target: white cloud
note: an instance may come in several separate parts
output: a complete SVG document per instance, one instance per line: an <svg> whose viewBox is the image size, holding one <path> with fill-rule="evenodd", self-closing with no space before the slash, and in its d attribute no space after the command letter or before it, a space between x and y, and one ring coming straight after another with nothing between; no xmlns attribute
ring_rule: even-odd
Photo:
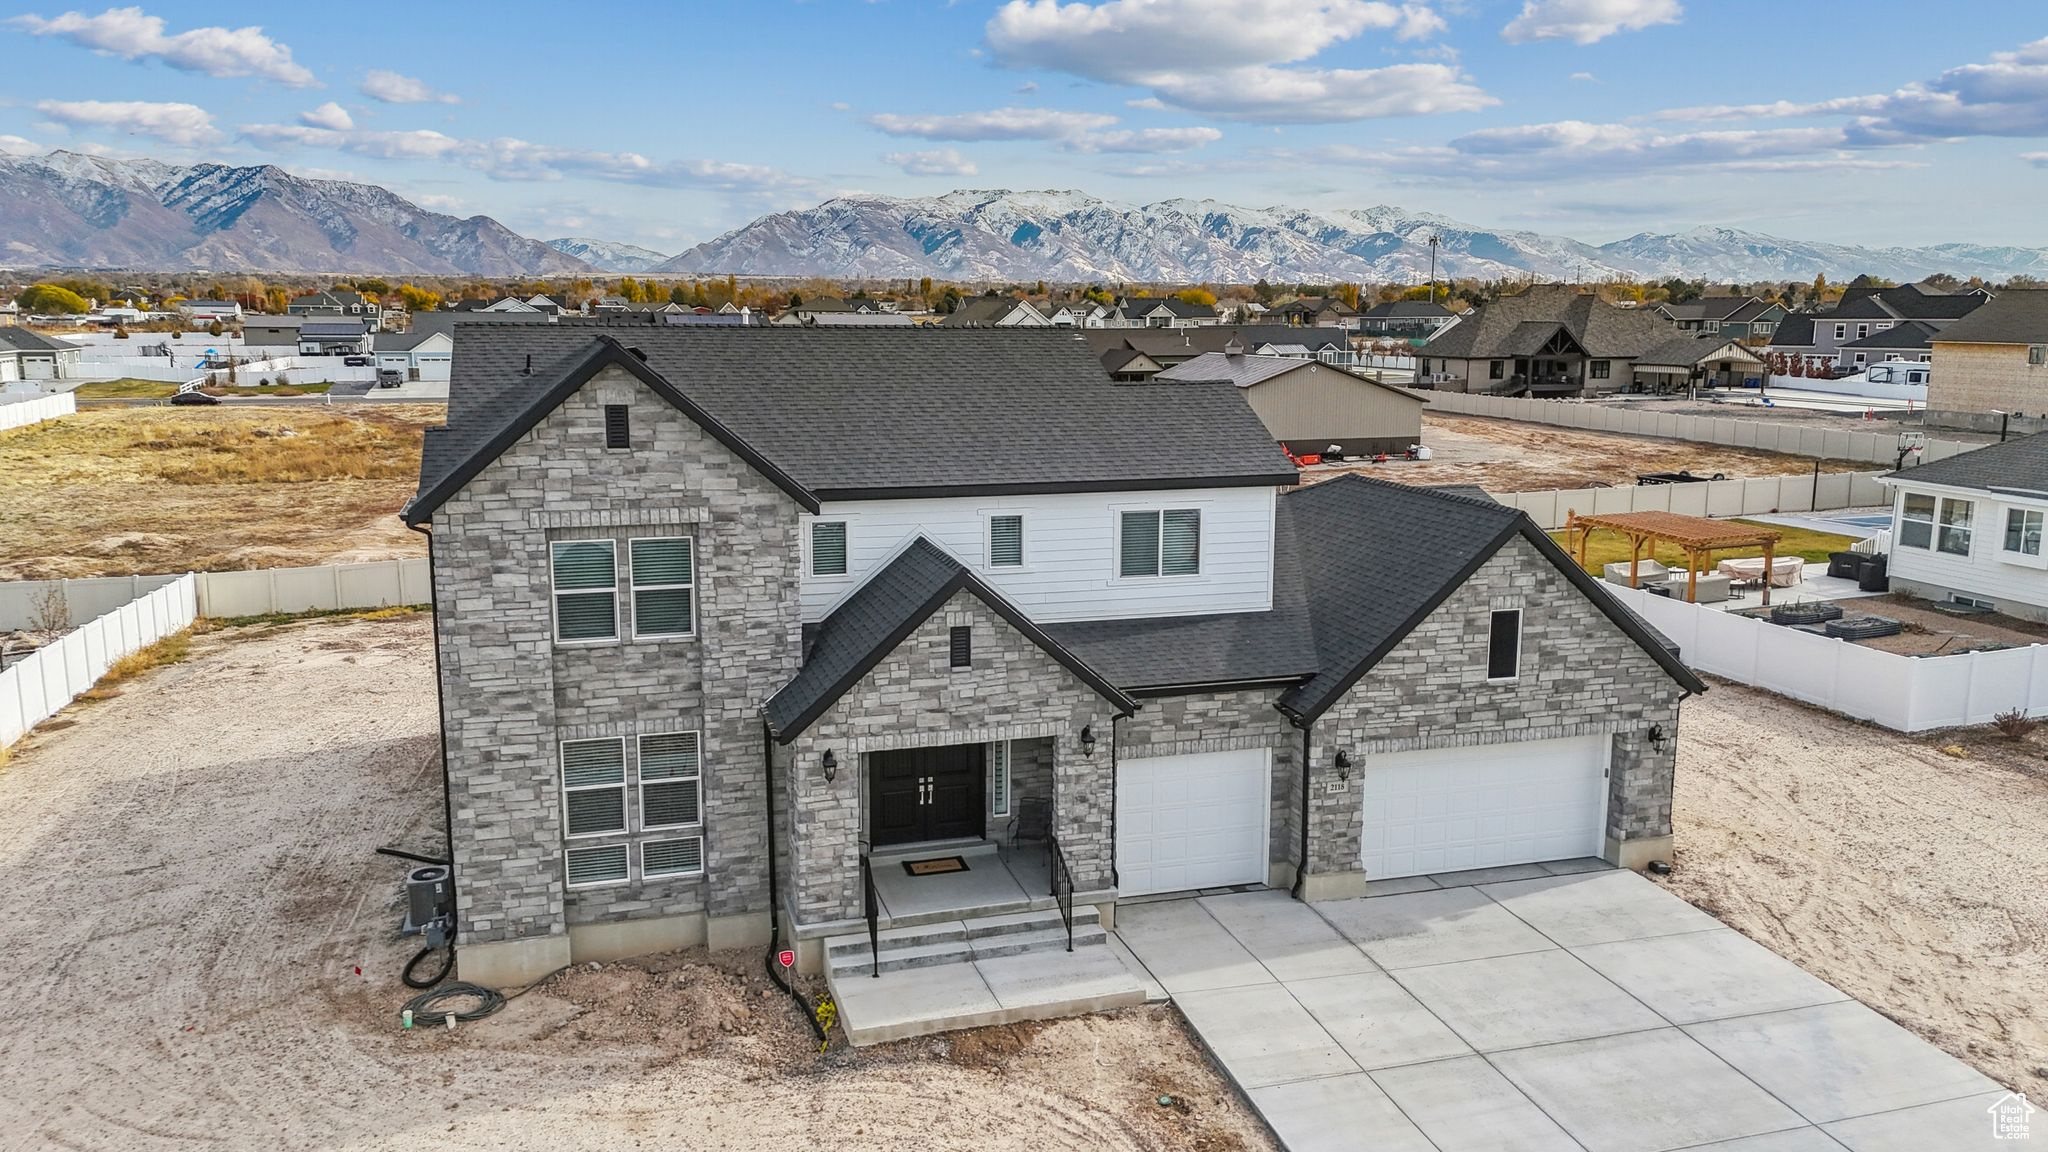
<svg viewBox="0 0 2048 1152"><path fill-rule="evenodd" d="M1502 39L1518 44L1547 40L1568 40L1581 45L1587 45L1624 31L1634 31L1657 25L1678 23L1684 14L1678 0L1526 0L1519 15L1501 30Z"/></svg>
<svg viewBox="0 0 2048 1152"><path fill-rule="evenodd" d="M1585 71L1573 72L1569 77L1570 80L1577 82L1598 83L1598 79L1593 73Z"/></svg>
<svg viewBox="0 0 2048 1152"><path fill-rule="evenodd" d="M394 72L380 69L368 71L358 88L361 92L372 99L388 104L438 103L453 104L461 102L455 95L435 90L423 81Z"/></svg>
<svg viewBox="0 0 2048 1152"><path fill-rule="evenodd" d="M882 113L867 118L870 124L888 135L946 141L1043 140L1060 139L1077 133L1107 128L1117 123L1117 117L1095 113L1066 112L1047 109L1002 108L986 111L946 114L911 115Z"/></svg>
<svg viewBox="0 0 2048 1152"><path fill-rule="evenodd" d="M15 17L10 21L33 35L57 37L84 48L130 60L155 59L175 69L218 77L252 77L275 81L293 87L310 87L318 85L311 71L294 62L290 48L271 39L256 26L233 29L213 25L167 35L165 20L135 7L110 9L93 17L71 11L50 19L31 14Z"/></svg>
<svg viewBox="0 0 2048 1152"><path fill-rule="evenodd" d="M1063 146L1069 151L1089 153L1114 153L1157 154L1181 152L1201 148L1222 138L1223 132L1211 127L1177 127L1114 131L1077 135L1068 139Z"/></svg>
<svg viewBox="0 0 2048 1152"><path fill-rule="evenodd" d="M354 125L351 115L339 103L329 101L312 110L300 113L298 118L302 124L316 128L344 131L352 129Z"/></svg>
<svg viewBox="0 0 2048 1152"><path fill-rule="evenodd" d="M197 106L187 103L77 101L73 102L46 100L35 104L36 110L51 121L76 129L107 129L148 136L179 146L196 146L216 142L221 136L213 127L211 115Z"/></svg>
<svg viewBox="0 0 2048 1152"><path fill-rule="evenodd" d="M407 197L416 205L436 212L455 213L464 209L464 202L458 197L440 194L424 194Z"/></svg>
<svg viewBox="0 0 2048 1152"><path fill-rule="evenodd" d="M21 136L9 134L0 134L0 153L23 155L39 154L45 151L42 145Z"/></svg>
<svg viewBox="0 0 2048 1152"><path fill-rule="evenodd" d="M972 176L978 173L977 166L953 148L921 151L887 153L881 157L882 161L897 168L907 175L924 176Z"/></svg>
<svg viewBox="0 0 2048 1152"><path fill-rule="evenodd" d="M2048 169L2048 152L2021 153L2019 158L2037 168ZM0 137L0 145L5 145L7 141L20 138Z"/></svg>
<svg viewBox="0 0 2048 1152"><path fill-rule="evenodd" d="M1026 81L1015 89L1016 94L1027 95L1038 91L1039 85L1034 81Z"/></svg>
<svg viewBox="0 0 2048 1152"><path fill-rule="evenodd" d="M1327 122L1477 109L1494 102L1449 64L1405 64L1376 69L1321 69L1300 66L1327 48L1372 32L1398 42L1421 40L1444 30L1444 20L1427 4L1363 0L1110 0L1097 4L1051 0L1009 0L988 22L984 35L997 60L1007 67L1048 69L1103 82L1150 89L1150 107L1170 105L1224 118L1270 122Z"/></svg>

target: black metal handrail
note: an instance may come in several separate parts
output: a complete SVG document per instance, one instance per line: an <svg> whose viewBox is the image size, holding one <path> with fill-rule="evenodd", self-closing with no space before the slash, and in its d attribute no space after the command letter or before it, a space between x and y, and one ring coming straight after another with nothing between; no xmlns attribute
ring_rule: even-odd
<svg viewBox="0 0 2048 1152"><path fill-rule="evenodd" d="M1048 830L1047 841L1051 894L1055 899L1061 913L1067 937L1066 951L1073 952L1073 882L1056 835Z"/></svg>
<svg viewBox="0 0 2048 1152"><path fill-rule="evenodd" d="M864 913L867 925L871 951L871 976L879 979L879 898L873 878L872 866L869 856L863 852L860 859L863 887Z"/></svg>

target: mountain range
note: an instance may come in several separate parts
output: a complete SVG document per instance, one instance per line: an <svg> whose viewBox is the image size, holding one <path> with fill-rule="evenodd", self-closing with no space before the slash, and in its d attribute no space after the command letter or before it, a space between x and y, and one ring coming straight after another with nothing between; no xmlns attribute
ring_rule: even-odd
<svg viewBox="0 0 2048 1152"><path fill-rule="evenodd" d="M1563 279L1683 276L1717 282L1846 278L1863 273L1904 281L1939 272L2001 280L2021 273L2048 278L2048 249L1952 244L1925 247L1864 247L1806 242L1724 228L1640 234L1599 246L1530 231L1488 228L1394 207L1336 210L1239 207L1211 200L1176 199L1135 206L1074 191L961 190L934 197L845 196L812 207L769 214L673 257L639 246L583 237L531 240L483 214L464 218L433 212L377 185L300 177L276 166L174 165L147 159L118 160L57 150L44 157L0 155L0 265L537 278L598 273L1080 282L1420 282L1430 271L1432 237L1440 277Z"/></svg>

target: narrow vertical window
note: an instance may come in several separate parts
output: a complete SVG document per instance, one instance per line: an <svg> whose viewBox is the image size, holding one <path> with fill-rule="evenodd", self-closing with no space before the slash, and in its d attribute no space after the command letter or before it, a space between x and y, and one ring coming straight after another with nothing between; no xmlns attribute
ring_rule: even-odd
<svg viewBox="0 0 2048 1152"><path fill-rule="evenodd" d="M815 576L844 576L847 572L847 527L844 521L816 521L811 524L811 573Z"/></svg>
<svg viewBox="0 0 2048 1152"><path fill-rule="evenodd" d="M950 629L949 645L950 649L950 666L955 669L971 668L972 664L972 629L968 626L957 626Z"/></svg>
<svg viewBox="0 0 2048 1152"><path fill-rule="evenodd" d="M606 444L607 449L630 449L628 405L604 405L604 416Z"/></svg>
<svg viewBox="0 0 2048 1152"><path fill-rule="evenodd" d="M1161 574L1167 576L1194 575L1200 571L1200 511L1192 509L1165 510L1162 516Z"/></svg>
<svg viewBox="0 0 2048 1152"><path fill-rule="evenodd" d="M1019 515L996 515L989 519L989 566L994 567L1020 567L1024 561L1023 517Z"/></svg>
<svg viewBox="0 0 2048 1152"><path fill-rule="evenodd" d="M1010 780L1011 776L1010 757L1010 741L1000 740L991 744L991 814L998 817L1007 816L1010 812Z"/></svg>
<svg viewBox="0 0 2048 1152"><path fill-rule="evenodd" d="M1159 575L1159 513L1155 511L1124 512L1121 517L1119 575L1123 577L1145 577Z"/></svg>
<svg viewBox="0 0 2048 1152"><path fill-rule="evenodd" d="M551 547L551 571L556 622L556 634L558 641L592 641L617 639L616 570L616 548L611 540L555 542Z"/></svg>
<svg viewBox="0 0 2048 1152"><path fill-rule="evenodd" d="M1522 612L1516 609L1495 611L1491 613L1487 675L1489 680L1511 680L1519 676Z"/></svg>

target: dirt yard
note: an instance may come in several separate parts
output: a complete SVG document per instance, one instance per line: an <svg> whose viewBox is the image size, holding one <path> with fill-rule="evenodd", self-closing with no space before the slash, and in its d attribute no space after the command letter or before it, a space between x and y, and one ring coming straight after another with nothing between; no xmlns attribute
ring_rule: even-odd
<svg viewBox="0 0 2048 1152"><path fill-rule="evenodd" d="M2006 1085L2039 1098L2048 1093L2048 738L2044 731L2019 744L1986 729L1918 739L1874 728L1745 687L1715 682L1710 693L1687 702L1682 712L1675 810L1675 872L1666 882L1674 891Z"/></svg>
<svg viewBox="0 0 2048 1152"><path fill-rule="evenodd" d="M222 409L100 408L0 435L0 504L11 511L0 523L0 581L302 565L424 555L424 541L399 523L394 514L416 487L422 428L445 419L441 408L428 406L360 405L335 407Z"/></svg>
<svg viewBox="0 0 2048 1152"><path fill-rule="evenodd" d="M1938 611L1923 601L1919 602L1897 593L1883 597L1860 598L1841 602L1847 615L1872 615L1897 620L1907 626L1900 635L1858 641L1862 646L1904 654L1956 653L1993 645L2023 646L2048 642L2048 626L1994 613L1979 615L1957 615Z"/></svg>
<svg viewBox="0 0 2048 1152"><path fill-rule="evenodd" d="M1474 484L1490 491L1505 492L1634 485L1637 474L1649 471L1689 471L1704 478L1720 473L1732 478L1812 472L1813 459L1752 450L1474 417L1425 414L1422 441L1432 449L1431 461L1392 461L1382 464L1350 462L1307 469L1309 483L1351 471L1400 482L1421 485ZM1853 471L1860 466L1844 461L1824 462L1825 471Z"/></svg>
<svg viewBox="0 0 2048 1152"><path fill-rule="evenodd" d="M0 1150L657 1148L732 1149L1258 1150L1272 1147L1263 1129L1207 1065L1169 1007L818 1055L803 1022L760 973L757 957L684 953L563 973L479 1025L400 1032L398 970L411 948L395 939L403 864L371 854L378 844L438 848L440 812L429 621L419 616L224 630L197 638L190 659L125 682L112 698L69 709L22 743L0 773L0 873L13 897L0 951Z"/></svg>

